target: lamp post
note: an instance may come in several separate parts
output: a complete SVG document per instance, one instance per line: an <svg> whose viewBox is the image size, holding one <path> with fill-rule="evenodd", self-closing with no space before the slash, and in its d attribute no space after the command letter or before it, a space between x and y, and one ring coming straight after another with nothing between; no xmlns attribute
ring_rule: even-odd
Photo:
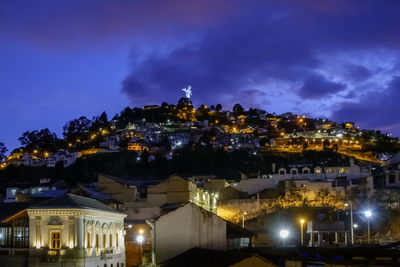
<svg viewBox="0 0 400 267"><path fill-rule="evenodd" d="M351 222L350 221L351 227L351 244L354 245L354 229L353 218L353 214L352 203L350 202L351 203L347 203L343 204L347 207L350 207L350 220Z"/></svg>
<svg viewBox="0 0 400 267"><path fill-rule="evenodd" d="M300 219L301 229L301 246L303 246L303 227L305 220L304 219Z"/></svg>
<svg viewBox="0 0 400 267"><path fill-rule="evenodd" d="M282 246L285 246L285 240L289 235L289 231L287 229L283 229L279 231L281 232L279 233L282 240Z"/></svg>
<svg viewBox="0 0 400 267"><path fill-rule="evenodd" d="M247 216L247 212L243 212L242 217L242 228L244 228L245 216L246 214Z"/></svg>
<svg viewBox="0 0 400 267"><path fill-rule="evenodd" d="M139 245L140 255L139 254L140 259L140 263L142 263L142 253L143 255L142 248L142 244L144 240L144 234L143 236L144 231L143 229L139 229L138 233L139 233L136 238L136 242L137 241Z"/></svg>
<svg viewBox="0 0 400 267"><path fill-rule="evenodd" d="M371 210L366 210L364 213L364 214L367 218L368 228L368 244L370 244L370 218L372 215L372 214Z"/></svg>

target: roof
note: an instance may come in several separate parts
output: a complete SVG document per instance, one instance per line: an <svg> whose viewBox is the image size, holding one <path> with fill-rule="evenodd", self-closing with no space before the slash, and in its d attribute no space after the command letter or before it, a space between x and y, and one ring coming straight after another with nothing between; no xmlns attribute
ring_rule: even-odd
<svg viewBox="0 0 400 267"><path fill-rule="evenodd" d="M5 203L1 203L0 201L0 221L4 221L3 220L28 208L34 204L31 202L21 202Z"/></svg>
<svg viewBox="0 0 400 267"><path fill-rule="evenodd" d="M167 267L172 266L176 267L183 266L190 266L194 267L201 266L216 266L220 267L225 266L227 267L233 264L242 260L250 255L246 253L239 253L232 251L219 251L207 249L199 248L192 248L173 258L167 261L160 264L161 267Z"/></svg>
<svg viewBox="0 0 400 267"><path fill-rule="evenodd" d="M90 188L84 187L81 188L92 198L105 201L106 200L113 200L112 196L105 194L102 193Z"/></svg>
<svg viewBox="0 0 400 267"><path fill-rule="evenodd" d="M246 237L250 238L254 236L255 236L255 234L229 221L226 221L227 227L227 237L230 238L241 238Z"/></svg>
<svg viewBox="0 0 400 267"><path fill-rule="evenodd" d="M43 209L66 208L90 209L92 209L104 211L108 212L121 213L116 211L104 204L94 199L89 198L68 193L59 197L43 202L33 205L29 208L36 209Z"/></svg>
<svg viewBox="0 0 400 267"><path fill-rule="evenodd" d="M32 197L37 198L52 198L59 197L65 194L69 190L62 189L60 190L47 190L41 191L38 193L32 195Z"/></svg>

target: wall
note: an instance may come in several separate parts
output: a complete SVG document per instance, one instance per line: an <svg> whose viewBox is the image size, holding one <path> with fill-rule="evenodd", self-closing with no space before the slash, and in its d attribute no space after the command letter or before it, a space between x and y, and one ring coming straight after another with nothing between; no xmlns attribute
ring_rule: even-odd
<svg viewBox="0 0 400 267"><path fill-rule="evenodd" d="M98 185L102 193L110 195L116 200L122 203L134 201L136 200L136 196L137 190L135 186L131 186L129 187L126 185L115 180L111 177L109 177L105 175L100 174L98 177Z"/></svg>
<svg viewBox="0 0 400 267"><path fill-rule="evenodd" d="M252 179L242 180L239 182L232 183L231 186L236 189L240 191L246 192L250 194L254 194L267 188L274 188L278 183L279 182L275 182L275 179L263 178L255 178L257 179Z"/></svg>
<svg viewBox="0 0 400 267"><path fill-rule="evenodd" d="M189 249L196 247L218 250L226 250L227 244L226 233L226 222L214 214L203 209L193 204L188 204L161 217L156 221L153 231L155 262L158 264L174 257Z"/></svg>
<svg viewBox="0 0 400 267"><path fill-rule="evenodd" d="M166 203L180 203L189 202L190 198L190 189L195 189L195 185L191 182L187 181L182 178L177 176L174 176L155 186L149 186L148 189L147 196L148 206L160 206ZM194 186L193 188L190 188L192 183Z"/></svg>

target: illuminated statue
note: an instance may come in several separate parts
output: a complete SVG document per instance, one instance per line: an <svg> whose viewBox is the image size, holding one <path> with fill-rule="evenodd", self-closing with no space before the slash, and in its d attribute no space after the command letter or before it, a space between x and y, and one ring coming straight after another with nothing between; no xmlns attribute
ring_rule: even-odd
<svg viewBox="0 0 400 267"><path fill-rule="evenodd" d="M187 98L189 98L190 99L192 95L191 86L190 85L186 88L182 89L185 93Z"/></svg>

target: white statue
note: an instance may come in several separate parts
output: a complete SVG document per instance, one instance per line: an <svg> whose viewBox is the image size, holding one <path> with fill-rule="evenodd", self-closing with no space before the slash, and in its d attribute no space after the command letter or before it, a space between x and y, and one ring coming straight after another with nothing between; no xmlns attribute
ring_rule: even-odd
<svg viewBox="0 0 400 267"><path fill-rule="evenodd" d="M186 96L186 97L190 99L192 95L191 86L190 85L186 88L181 89L185 92Z"/></svg>

